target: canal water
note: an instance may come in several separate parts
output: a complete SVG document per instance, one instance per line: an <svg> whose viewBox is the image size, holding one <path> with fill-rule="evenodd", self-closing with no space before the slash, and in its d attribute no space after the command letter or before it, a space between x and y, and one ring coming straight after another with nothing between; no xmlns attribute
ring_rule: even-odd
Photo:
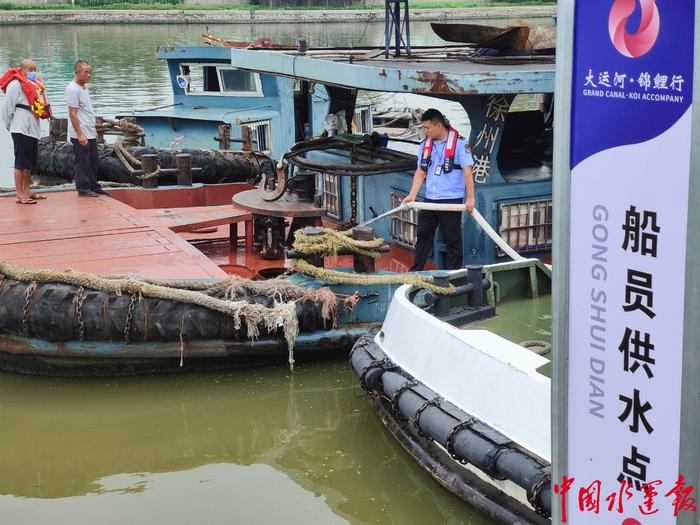
<svg viewBox="0 0 700 525"><path fill-rule="evenodd" d="M299 365L292 375L285 367L189 375L105 380L55 380L0 374L0 523L8 525L102 525L361 524L490 524L423 472L389 435L364 398L345 360Z"/></svg>
<svg viewBox="0 0 700 525"><path fill-rule="evenodd" d="M284 367L189 375L102 380L60 380L0 374L0 525L66 525L291 524L484 524L492 523L436 484L391 438L363 397L346 360L299 365L293 375ZM285 24L265 26L70 26L0 27L0 69L15 64L23 55L36 59L58 116L66 116L62 95L77 57L92 61L94 74L90 87L97 112L108 117L120 112L163 105L172 102L166 65L153 57L157 45L196 44L203 32L243 41L270 35L275 42L294 42L297 37L307 37L313 46L381 44L381 25ZM0 129L0 187L12 186L11 138L4 128ZM412 25L413 43L424 44L436 41L426 23Z"/></svg>

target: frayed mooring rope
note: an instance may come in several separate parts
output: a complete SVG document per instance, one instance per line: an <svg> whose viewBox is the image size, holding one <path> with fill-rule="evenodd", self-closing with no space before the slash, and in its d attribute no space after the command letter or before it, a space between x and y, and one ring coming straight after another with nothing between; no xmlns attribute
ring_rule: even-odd
<svg viewBox="0 0 700 525"><path fill-rule="evenodd" d="M183 303L196 305L225 314L232 319L235 329L240 330L244 322L248 336L252 339L259 338L261 329L271 334L281 328L291 353L299 330L295 301L277 302L271 307L258 304L251 304L246 301L232 301L211 296L197 290L169 287L131 278L106 278L95 275L67 270L30 270L0 261L0 277L32 283L27 289L26 294L23 328L28 332L29 326L29 305L38 283L60 283L118 295L129 294L133 297L130 306L136 300L146 297L177 301ZM125 337L128 337L129 328L125 325Z"/></svg>

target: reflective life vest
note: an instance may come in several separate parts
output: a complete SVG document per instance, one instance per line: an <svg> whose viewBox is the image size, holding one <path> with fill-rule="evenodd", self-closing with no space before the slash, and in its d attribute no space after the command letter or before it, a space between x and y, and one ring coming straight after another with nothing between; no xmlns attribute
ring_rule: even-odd
<svg viewBox="0 0 700 525"><path fill-rule="evenodd" d="M48 102L44 85L38 77L33 81L21 74L19 68L10 68L0 79L0 88L4 94L10 82L15 79L19 81L29 104L17 104L16 107L31 111L37 118L48 119L52 116L50 105Z"/></svg>
<svg viewBox="0 0 700 525"><path fill-rule="evenodd" d="M454 163L457 141L459 136L458 132L453 128L449 128L446 141L444 156L444 161L441 172L446 174L454 169L461 169L461 166ZM432 161L431 160L431 155L433 148L434 142L431 138L426 138L423 144L420 166L422 171L427 174Z"/></svg>

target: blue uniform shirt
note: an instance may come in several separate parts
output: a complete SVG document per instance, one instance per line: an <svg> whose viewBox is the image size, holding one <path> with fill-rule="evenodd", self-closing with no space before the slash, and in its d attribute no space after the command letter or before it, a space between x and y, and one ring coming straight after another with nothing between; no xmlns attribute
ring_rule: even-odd
<svg viewBox="0 0 700 525"><path fill-rule="evenodd" d="M455 152L454 163L462 168L454 168L451 172L435 175L436 166L443 166L447 139L440 141L434 140L431 155L431 161L428 169L425 198L433 200L455 199L464 198L466 193L463 168L474 165L473 157L467 149L467 140L458 136ZM419 169L424 147L422 142L418 151L418 160L417 165Z"/></svg>

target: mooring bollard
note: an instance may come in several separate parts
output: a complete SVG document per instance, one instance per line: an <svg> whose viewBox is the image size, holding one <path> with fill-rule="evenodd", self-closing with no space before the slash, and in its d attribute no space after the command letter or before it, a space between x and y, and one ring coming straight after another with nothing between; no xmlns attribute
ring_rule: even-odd
<svg viewBox="0 0 700 525"><path fill-rule="evenodd" d="M181 186L192 186L192 178L191 155L187 153L180 153L176 155L176 164L178 171L177 180L177 184Z"/></svg>
<svg viewBox="0 0 700 525"><path fill-rule="evenodd" d="M375 262L374 258L367 256L354 254L353 257L353 268L356 273L374 273L375 269ZM357 226L352 231L352 236L353 240L370 241L374 239L374 232L373 228L365 226Z"/></svg>
<svg viewBox="0 0 700 525"><path fill-rule="evenodd" d="M159 169L157 156L154 154L143 154L141 157L142 166L145 177L157 171ZM142 181L143 188L158 188L158 176L154 176L156 177L144 178Z"/></svg>
<svg viewBox="0 0 700 525"><path fill-rule="evenodd" d="M468 301L468 305L472 307L478 307L483 305L483 293L484 289L483 284L482 265L467 265L467 274L468 282L474 286L469 296Z"/></svg>
<svg viewBox="0 0 700 525"><path fill-rule="evenodd" d="M55 118L50 121L50 136L53 141L67 141L67 134L68 120L64 118Z"/></svg>
<svg viewBox="0 0 700 525"><path fill-rule="evenodd" d="M218 126L219 135L216 139L219 143L219 150L230 150L231 138L231 126L227 124L223 124Z"/></svg>
<svg viewBox="0 0 700 525"><path fill-rule="evenodd" d="M96 140L98 144L104 144L104 133L103 129L104 122L104 118L100 116L95 117L96 133Z"/></svg>
<svg viewBox="0 0 700 525"><path fill-rule="evenodd" d="M443 317L448 315L450 311L450 296L443 294L436 294L435 315L438 317ZM445 287L449 287L449 274L441 272L433 275L433 282L436 286Z"/></svg>

